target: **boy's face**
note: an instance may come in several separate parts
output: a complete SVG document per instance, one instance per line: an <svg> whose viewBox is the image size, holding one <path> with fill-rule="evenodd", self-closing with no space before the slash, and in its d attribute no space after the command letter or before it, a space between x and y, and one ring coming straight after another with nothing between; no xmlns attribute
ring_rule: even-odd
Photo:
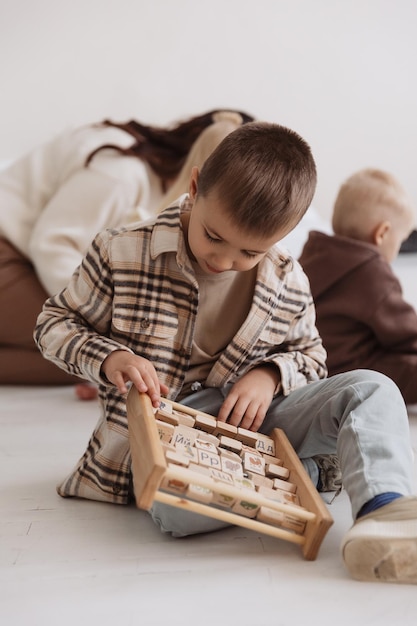
<svg viewBox="0 0 417 626"><path fill-rule="evenodd" d="M194 168L190 186L190 198L193 202L193 206L188 223L188 246L192 256L204 272L211 275L227 271L245 272L255 267L267 253L270 248L287 234L287 230L276 232L266 237L251 234L237 228L231 221L221 201L215 192L206 197L196 197L197 190L198 170Z"/></svg>

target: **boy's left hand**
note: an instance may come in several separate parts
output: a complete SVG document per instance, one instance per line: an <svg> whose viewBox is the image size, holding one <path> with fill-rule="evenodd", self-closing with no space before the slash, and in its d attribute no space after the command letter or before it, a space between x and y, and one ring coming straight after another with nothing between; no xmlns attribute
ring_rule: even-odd
<svg viewBox="0 0 417 626"><path fill-rule="evenodd" d="M280 374L279 369L273 366L260 366L250 371L234 384L223 404L216 419L244 428L255 431L259 429L264 419L273 398L275 390L280 380Z"/></svg>

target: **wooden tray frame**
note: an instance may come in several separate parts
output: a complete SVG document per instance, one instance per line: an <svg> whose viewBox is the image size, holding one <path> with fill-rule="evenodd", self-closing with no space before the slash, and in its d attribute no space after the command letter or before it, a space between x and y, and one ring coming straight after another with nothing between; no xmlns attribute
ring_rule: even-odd
<svg viewBox="0 0 417 626"><path fill-rule="evenodd" d="M274 441L277 455L290 472L290 481L296 485L300 503L304 510L294 506L273 501L256 492L250 492L251 501L278 511L283 511L298 519L306 522L303 534L297 534L279 527L205 504L159 490L162 481L166 478L192 482L197 485L210 488L214 491L235 497L242 497L243 491L235 487L216 482L210 477L192 471L184 467L168 467L160 440L152 404L148 395L139 392L132 385L127 398L127 408L128 424L132 462L132 474L136 505L142 509L149 510L155 501L160 502L214 518L231 524L240 526L300 545L305 560L315 560L322 542L328 530L333 523L333 519L282 429L274 429L270 436ZM174 409L192 416L207 415L201 411L164 399Z"/></svg>

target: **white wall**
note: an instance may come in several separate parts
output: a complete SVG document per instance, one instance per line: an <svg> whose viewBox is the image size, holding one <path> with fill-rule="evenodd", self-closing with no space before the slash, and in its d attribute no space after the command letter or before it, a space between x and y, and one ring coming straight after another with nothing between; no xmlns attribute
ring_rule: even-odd
<svg viewBox="0 0 417 626"><path fill-rule="evenodd" d="M409 0L0 0L0 161L16 156L69 125L99 120L106 116L118 120L134 117L150 123L163 124L220 106L246 109L257 117L285 124L302 134L311 143L319 169L319 184L314 204L324 216L329 214L339 183L358 168L370 165L388 169L400 178L417 205L417 179L415 172L415 150L417 135L416 37L417 1Z"/></svg>

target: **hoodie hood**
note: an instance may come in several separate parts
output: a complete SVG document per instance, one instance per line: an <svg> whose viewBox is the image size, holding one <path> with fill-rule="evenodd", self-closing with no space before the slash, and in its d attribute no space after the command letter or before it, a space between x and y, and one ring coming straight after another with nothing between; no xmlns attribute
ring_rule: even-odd
<svg viewBox="0 0 417 626"><path fill-rule="evenodd" d="M312 288L313 298L317 298L361 266L382 255L375 245L346 237L331 235L316 231L311 231L301 254L299 261L308 277L314 277Z"/></svg>

